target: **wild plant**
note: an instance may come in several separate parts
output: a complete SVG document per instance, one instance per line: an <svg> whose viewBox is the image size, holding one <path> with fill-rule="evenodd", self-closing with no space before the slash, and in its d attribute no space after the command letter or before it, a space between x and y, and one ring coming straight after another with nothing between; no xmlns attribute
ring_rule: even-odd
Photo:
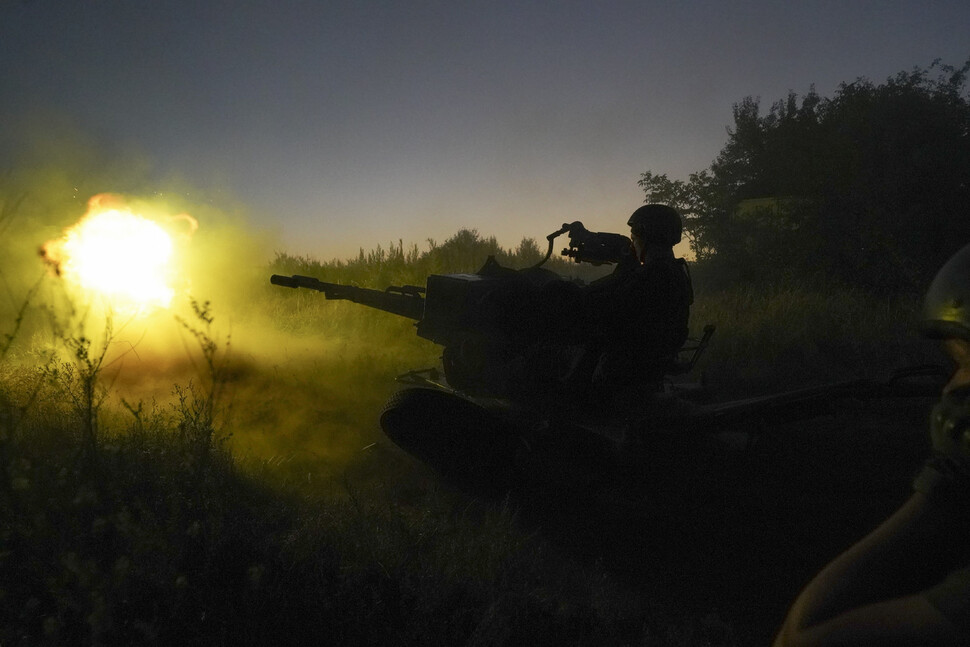
<svg viewBox="0 0 970 647"><path fill-rule="evenodd" d="M220 412L228 414L228 410L221 411L227 396L227 385L230 366L231 337L227 335L221 343L212 329L214 318L209 301L200 302L191 297L190 303L195 319L191 321L176 315L176 319L195 341L201 354L201 364L190 354L189 356L202 383L198 387L192 380L185 386L176 384L173 388L174 401L173 406L176 416L176 424L180 438L194 448L194 457L196 478L200 479L207 468L215 445L223 445L229 438L229 434L217 435L217 416Z"/></svg>
<svg viewBox="0 0 970 647"><path fill-rule="evenodd" d="M49 352L50 360L43 365L40 370L52 392L66 398L77 421L76 428L80 437L78 457L84 467L97 472L101 439L100 420L102 409L109 395L109 387L102 382L102 376L115 335L114 318L110 308L105 310L102 330L96 333L91 332L90 321L92 317L90 307L78 308L76 301L65 294L61 309L51 305L46 305L53 347ZM63 351L58 353L57 346Z"/></svg>

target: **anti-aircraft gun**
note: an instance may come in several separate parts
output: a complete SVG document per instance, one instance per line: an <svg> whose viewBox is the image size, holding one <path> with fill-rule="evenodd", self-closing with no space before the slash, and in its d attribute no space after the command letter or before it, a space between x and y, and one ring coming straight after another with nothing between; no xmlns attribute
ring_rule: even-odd
<svg viewBox="0 0 970 647"><path fill-rule="evenodd" d="M572 222L547 236L548 248L543 259L531 267L518 270L503 267L491 256L478 272L428 276L425 286L403 285L380 290L324 282L312 277L272 275L272 285L321 291L327 299L346 300L414 320L417 335L443 347L441 366L405 372L396 379L406 386L389 399L380 417L383 432L397 445L426 464L451 483L477 493L504 492L531 478L560 478L576 483L613 468L617 452L627 445L631 434L660 429L686 435L705 434L747 420L771 423L820 414L834 398L849 396L878 397L901 395L926 396L939 392L939 367L918 367L895 375L885 382L851 381L718 404L697 403L691 396L697 386L665 379L663 391L633 393L633 406L608 412L572 395L555 394L541 401L516 389L508 363L548 332L546 319L551 315L570 318L570 300L561 298L576 287L571 280L542 267L552 254L556 238L567 233L570 241L560 254L578 263L615 264L634 263L631 240L620 234L588 231L580 222ZM709 343L715 327L708 324L699 339L689 340L663 371L670 379L690 372Z"/></svg>
<svg viewBox="0 0 970 647"><path fill-rule="evenodd" d="M576 283L542 267L552 254L555 239L564 233L569 235L569 245L562 250L562 255L576 262L598 265L623 263L632 259L631 240L619 234L589 231L579 222L573 222L548 235L548 249L544 258L532 267L519 270L503 267L491 256L478 272L430 275L425 286L403 285L380 290L324 282L312 277L272 275L271 284L287 287L312 289L323 293L327 299L347 300L414 320L418 336L443 346L442 365L444 381L440 381L437 369L414 371L403 376L400 381L458 392L462 395L492 396L501 394L508 389L508 376L501 374L500 365L541 338L547 328L545 318L574 316L565 296Z"/></svg>
<svg viewBox="0 0 970 647"><path fill-rule="evenodd" d="M522 450L535 429L551 426L550 411L576 404L575 392L568 398L557 392L538 394L523 385L528 378L509 369L511 363L562 323L577 317L575 295L581 290L577 283L542 266L551 258L557 237L567 234L568 243L560 254L577 263L604 265L636 264L631 240L621 234L588 231L581 222L572 222L547 235L547 253L536 265L520 270L503 267L491 256L477 272L431 275L424 286L404 285L379 290L324 282L313 277L272 275L271 284L321 291L328 299L347 300L414 320L417 335L443 347L441 367L410 371L397 379L408 386L389 400L381 417L382 428L395 443L441 472L460 472L465 480L508 481L499 475L511 469L511 455ZM681 360L670 365L670 372L686 373L704 349L714 329L709 326L703 338L686 349ZM683 265L684 279L690 281Z"/></svg>

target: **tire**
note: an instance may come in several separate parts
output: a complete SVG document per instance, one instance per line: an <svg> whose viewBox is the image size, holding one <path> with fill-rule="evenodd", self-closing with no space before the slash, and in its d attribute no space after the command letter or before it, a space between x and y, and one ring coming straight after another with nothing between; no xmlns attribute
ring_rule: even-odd
<svg viewBox="0 0 970 647"><path fill-rule="evenodd" d="M409 388L396 393L386 403L380 417L380 424L385 435L400 448L427 465L447 482L473 494L497 495L514 488L520 480L515 460L524 444L519 435L480 406L450 393L427 388Z"/></svg>

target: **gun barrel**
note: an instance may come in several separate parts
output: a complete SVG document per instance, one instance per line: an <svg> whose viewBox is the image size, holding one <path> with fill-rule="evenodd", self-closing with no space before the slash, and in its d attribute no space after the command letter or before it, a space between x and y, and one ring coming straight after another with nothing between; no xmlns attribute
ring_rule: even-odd
<svg viewBox="0 0 970 647"><path fill-rule="evenodd" d="M294 288L300 287L299 283L295 280L295 277L274 274L270 278L271 284L287 287Z"/></svg>
<svg viewBox="0 0 970 647"><path fill-rule="evenodd" d="M270 278L271 284L293 288L304 288L323 292L327 299L342 299L416 320L422 320L424 313L424 299L416 290L390 289L383 291L320 281L312 277L299 275L287 276L273 274Z"/></svg>

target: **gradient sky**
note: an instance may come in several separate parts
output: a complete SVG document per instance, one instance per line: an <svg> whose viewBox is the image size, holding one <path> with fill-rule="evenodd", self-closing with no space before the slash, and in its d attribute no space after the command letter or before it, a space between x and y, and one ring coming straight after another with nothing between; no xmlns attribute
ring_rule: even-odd
<svg viewBox="0 0 970 647"><path fill-rule="evenodd" d="M149 157L159 178L182 176L213 196L228 195L248 206L257 225L278 236L282 250L327 259L400 239L424 246L427 238L443 240L465 226L496 237L508 248L527 235L539 239L565 221L581 220L592 230L625 231L625 219L644 199L636 181L648 169L680 178L708 166L725 142L733 104L746 96L761 96L764 107L793 90L802 95L813 83L823 96L862 75L879 82L899 71L928 66L936 58L957 66L970 57L970 3L966 0L857 0L785 2L628 2L307 1L242 2L133 0L0 0L0 153L25 114L61 114L106 148Z"/></svg>

